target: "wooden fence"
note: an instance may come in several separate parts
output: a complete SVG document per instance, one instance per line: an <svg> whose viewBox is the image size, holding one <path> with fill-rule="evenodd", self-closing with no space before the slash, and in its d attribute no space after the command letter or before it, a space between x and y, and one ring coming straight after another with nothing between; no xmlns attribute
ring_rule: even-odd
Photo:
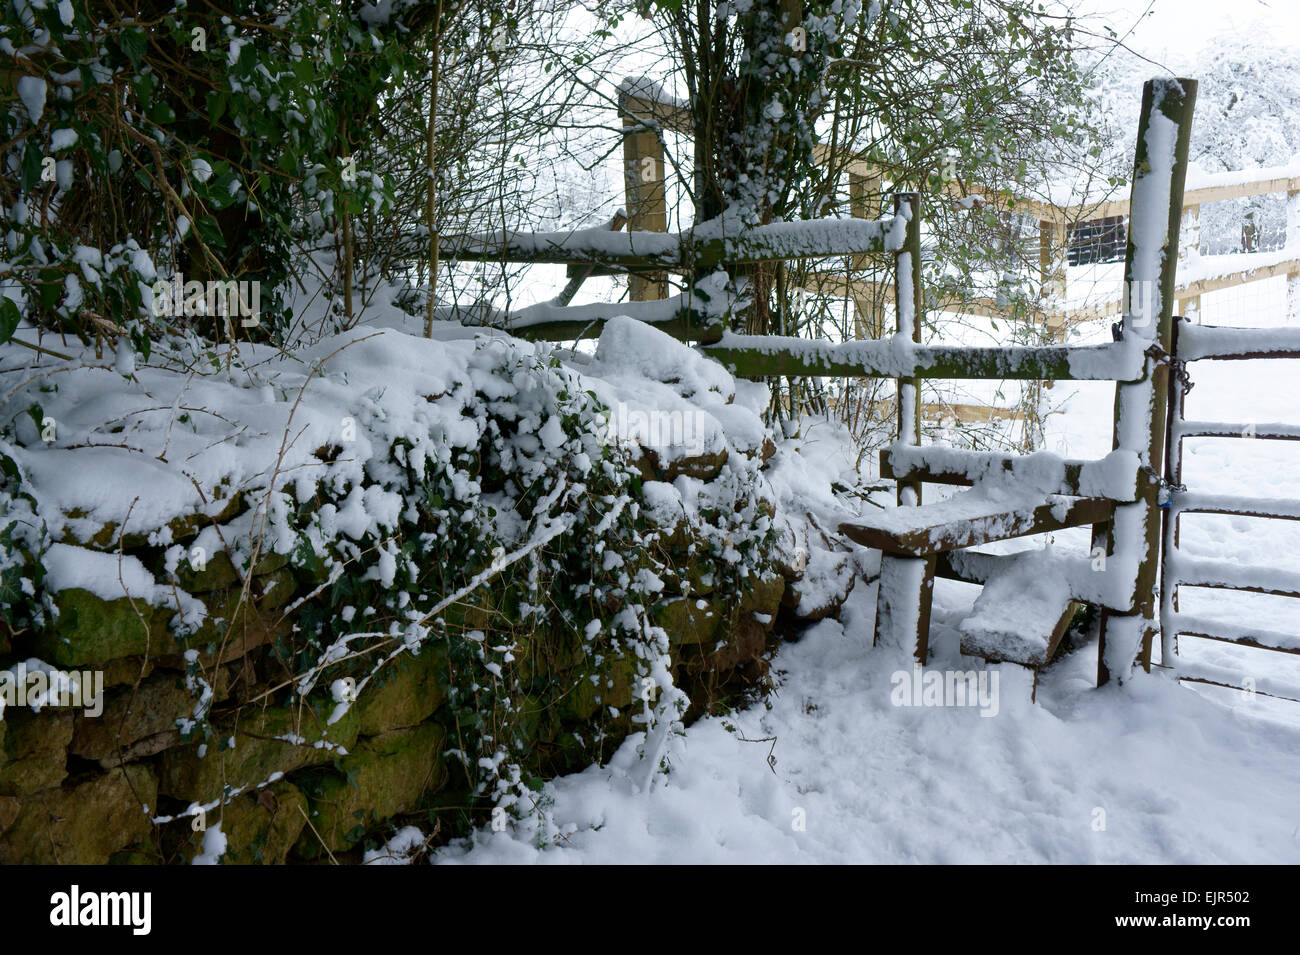
<svg viewBox="0 0 1300 955"><path fill-rule="evenodd" d="M603 229L557 234L494 233L455 237L447 243L450 258L569 264L583 270L621 268L643 280L639 295L658 295L658 276L677 269L693 276L692 287L672 300L547 309L527 316L529 328L550 337L573 338L576 323L591 325L628 312L654 315L663 329L699 343L700 350L742 377L876 377L896 380L897 438L889 454L920 450L920 379L1067 379L1115 382L1115 456L1098 462L1063 462L1061 489L1043 494L1092 495L1063 510L1052 501L980 522L952 521L924 507L915 507L917 522L940 517L941 550L973 544L980 528L1012 537L1082 523L1092 523L1094 540L1119 559L1102 574L1106 591L1099 599L1090 584L1085 590L1102 607L1100 680L1138 655L1148 667L1158 627L1155 598L1161 540L1160 475L1153 465L1163 462L1175 278L1180 224L1195 81L1164 79L1147 83L1138 133L1133 196L1150 181L1143 207L1159 226L1139 247L1129 235L1124 277L1154 290L1142 309L1126 309L1116 340L1097 345L949 346L922 344L925 302L921 278L921 197L915 193L895 194L893 215L878 220L836 219L766 225L726 236L713 222L674 235L641 228L656 194L656 155L647 163L633 150L629 231L620 234ZM895 328L892 337L834 342L796 337L740 335L730 331L718 304L726 305L725 288L709 288L704 267L761 261L882 255L893 255ZM1014 457L943 449L936 463L889 462L901 505L920 505L922 482L970 483L972 474L1015 469ZM917 552L899 558L902 577L925 590L937 557ZM928 600L913 601L914 619L900 625L898 607L886 612L898 630L928 631ZM1151 147L1146 133L1151 122L1175 130L1174 143ZM633 139L650 135L633 120L626 128ZM916 560L926 566L920 577L912 572ZM1127 472L1128 484L1114 479L1114 472ZM504 315L511 332L519 316Z"/></svg>
<svg viewBox="0 0 1300 955"><path fill-rule="evenodd" d="M1283 275L1287 276L1289 314L1300 319L1300 166L1192 176L1184 198L1177 301L1180 313L1194 320L1204 294ZM1016 212L1039 222L1039 275L1045 324L1060 341L1064 330L1080 322L1121 315L1124 290L1114 287L1103 300L1071 308L1067 306L1069 234L1084 224L1112 218L1127 220L1131 208L1128 197L1061 205L979 189L981 196L1006 202ZM667 226L665 131L691 135L691 113L676 103L657 101L647 96L648 83L625 82L619 91L618 106L624 130L625 192L631 230L665 231ZM1216 256L1198 256L1201 205L1274 193L1287 195L1286 245L1282 252L1253 252L1260 263L1215 271ZM853 300L861 315L875 312L869 303L892 304L893 285L844 274L814 271L806 288L809 292ZM886 174L862 157L842 151L837 157L828 146L817 146L815 157L820 164L842 161L849 180L851 216L869 219L869 195L879 191ZM926 302L929 309L1006 319L1008 310L992 298L971 298L958 303ZM630 297L635 301L665 298L668 287L662 276L654 283L635 277L630 282ZM956 181L945 183L943 193L958 199L966 193Z"/></svg>
<svg viewBox="0 0 1300 955"><path fill-rule="evenodd" d="M1300 168L1288 167L1241 174L1233 172L1193 178L1184 196L1175 312L1198 322L1202 295L1283 275L1288 279L1288 313L1300 321ZM1129 197L1060 205L983 190L983 196L1008 204L1015 212L1038 221L1038 262L1044 339L1065 342L1071 327L1123 314L1125 293L1118 283L1098 300L1069 306L1068 261L1071 233L1098 220L1120 219L1126 227L1131 205ZM651 97L652 83L627 80L619 89L618 108L622 119L626 206L631 230L667 231L667 156L663 134L668 131L689 135L693 132L690 112L680 105ZM1280 252L1253 252L1251 262L1215 267L1228 257L1199 255L1201 205L1271 193L1287 195L1286 244ZM867 318L893 305L893 282L876 282L853 272L865 269L865 257L855 256L849 274L811 268L803 288L810 293L853 301L857 314L857 338L880 338L885 331ZM880 191L885 174L857 154L833 155L829 147L819 146L814 157L824 165L839 160L848 174L851 216L869 218L869 197ZM1021 410L987 405L940 401L923 403L921 410L926 420L954 419L959 425L1022 420ZM926 301L927 309L1007 320L1007 309L993 298L973 297L958 302ZM629 297L636 302L665 299L670 293L666 273L629 276ZM958 199L965 193L957 182L944 185L944 193Z"/></svg>

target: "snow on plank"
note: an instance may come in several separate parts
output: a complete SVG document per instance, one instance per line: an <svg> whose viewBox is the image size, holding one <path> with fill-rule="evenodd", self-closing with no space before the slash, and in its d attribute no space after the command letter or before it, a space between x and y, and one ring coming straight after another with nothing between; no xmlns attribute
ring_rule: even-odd
<svg viewBox="0 0 1300 955"><path fill-rule="evenodd" d="M1113 451L1098 460L1067 460L1049 452L1020 455L964 450L941 445L916 446L898 442L881 451L881 475L900 481L919 479L931 483L954 484L974 484L991 479L1012 481L1016 486L1042 493L1100 497L1121 501L1136 500L1139 463L1136 453L1126 450Z"/></svg>
<svg viewBox="0 0 1300 955"><path fill-rule="evenodd" d="M1110 518L1114 510L1114 502L1093 498L1060 497L1045 501L1040 494L1014 501L989 497L974 491L966 491L946 500L919 507L888 508L839 525L839 531L857 543L890 553L915 557L1069 527L1102 522Z"/></svg>
<svg viewBox="0 0 1300 955"><path fill-rule="evenodd" d="M1281 423L1237 423L1198 421L1192 420L1182 421L1175 419L1174 426L1176 437L1187 438L1206 437L1245 438L1249 437L1274 440L1300 440L1300 426Z"/></svg>
<svg viewBox="0 0 1300 955"><path fill-rule="evenodd" d="M1238 622L1232 622L1181 613L1172 615L1172 629L1179 634L1271 650L1300 654L1300 634L1296 634L1244 626Z"/></svg>
<svg viewBox="0 0 1300 955"><path fill-rule="evenodd" d="M1244 689L1243 684L1246 679L1253 680L1251 690L1262 695L1300 702L1300 683L1236 669L1203 662L1188 663L1180 661L1176 669L1177 679L1235 689Z"/></svg>
<svg viewBox="0 0 1300 955"><path fill-rule="evenodd" d="M1293 327L1271 328L1240 328L1186 324L1179 327L1177 351L1180 360L1224 360L1262 358L1300 358L1300 328Z"/></svg>
<svg viewBox="0 0 1300 955"><path fill-rule="evenodd" d="M727 234L717 222L707 222L680 234L641 231L611 232L605 228L549 233L491 232L442 237L440 246L447 259L478 261L513 261L540 264L587 264L639 270L691 270L714 267L722 263L741 263L810 257L828 257L897 251L903 243L906 227L905 217L889 217L879 220L843 219L833 218L763 225Z"/></svg>
<svg viewBox="0 0 1300 955"><path fill-rule="evenodd" d="M1294 520L1300 520L1300 499L1271 499L1188 492L1176 492L1170 505L1177 513L1206 513Z"/></svg>
<svg viewBox="0 0 1300 955"><path fill-rule="evenodd" d="M988 581L973 606L972 613L959 623L961 653L993 661L1009 661L1032 667L1042 666L1048 661L1068 626L1074 608L1069 575L1062 568L1040 560L1041 552L1033 551L1016 555L1004 563Z"/></svg>
<svg viewBox="0 0 1300 955"><path fill-rule="evenodd" d="M915 344L905 336L834 343L829 341L780 336L743 335L730 332L706 351L742 377L787 376L835 377L908 377L958 379L1017 379L1135 381L1141 377L1144 360L1141 350L1122 342L1089 346L1029 346L1013 347L927 346Z"/></svg>
<svg viewBox="0 0 1300 955"><path fill-rule="evenodd" d="M517 336L532 339L573 340L590 331L598 331L605 322L616 317L629 317L648 324L663 326L677 337L692 340L715 341L722 333L721 321L731 307L731 299L725 290L726 273L715 273L699 280L692 290L663 300L641 302L595 303L578 306L566 306L545 302L512 311L477 305L459 308L454 306L438 307L438 319L458 321L466 325L489 327L506 330Z"/></svg>
<svg viewBox="0 0 1300 955"><path fill-rule="evenodd" d="M1300 597L1300 574L1275 568L1204 558L1190 558L1176 552L1169 554L1166 558L1173 576L1179 585L1266 593L1281 596Z"/></svg>

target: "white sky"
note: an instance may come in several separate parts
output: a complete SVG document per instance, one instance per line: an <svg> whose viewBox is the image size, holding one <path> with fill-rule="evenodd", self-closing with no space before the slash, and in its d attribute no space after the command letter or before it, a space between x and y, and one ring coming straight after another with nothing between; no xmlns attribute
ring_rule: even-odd
<svg viewBox="0 0 1300 955"><path fill-rule="evenodd" d="M1080 15L1092 12L1102 15L1121 36L1132 28L1127 44L1137 52L1177 70L1199 49L1213 42L1214 38L1230 32L1258 33L1274 42L1300 47L1300 0L1065 0L1064 5Z"/></svg>

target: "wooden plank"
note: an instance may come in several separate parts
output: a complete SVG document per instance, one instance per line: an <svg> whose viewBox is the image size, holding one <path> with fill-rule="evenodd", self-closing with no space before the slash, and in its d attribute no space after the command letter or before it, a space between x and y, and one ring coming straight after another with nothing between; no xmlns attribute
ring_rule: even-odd
<svg viewBox="0 0 1300 955"><path fill-rule="evenodd" d="M1240 682L1245 674L1235 668L1231 669L1201 662L1191 663L1179 661L1175 669L1177 680L1218 686L1300 703L1300 685L1287 680L1282 680L1267 674L1256 677L1254 686L1246 689Z"/></svg>
<svg viewBox="0 0 1300 955"><path fill-rule="evenodd" d="M1300 634L1288 633L1238 625L1185 614L1174 614L1170 622L1171 629L1177 634L1285 653L1300 654Z"/></svg>
<svg viewBox="0 0 1300 955"><path fill-rule="evenodd" d="M1177 585L1250 592L1291 597L1300 597L1300 573L1278 571L1273 568L1240 564L1234 562L1199 558L1180 557L1171 565L1173 578ZM1260 585L1260 580L1268 580L1270 585Z"/></svg>
<svg viewBox="0 0 1300 955"><path fill-rule="evenodd" d="M1210 437L1248 439L1256 438L1264 440L1300 440L1300 426L1271 423L1266 424L1186 421L1175 424L1177 436L1183 438Z"/></svg>
<svg viewBox="0 0 1300 955"><path fill-rule="evenodd" d="M941 193L957 198L979 196L991 202L1011 204L1015 210L1047 222L1062 224L1129 215L1131 207L1130 197L1080 202L1062 206L1012 194L1008 190L953 181L942 186ZM1300 177L1283 177L1265 178L1227 185L1202 187L1184 191L1182 208L1213 202L1277 193L1300 191ZM633 115L660 128L688 135L693 134L693 121L690 110L675 106L655 103L642 97L623 94L619 99ZM837 160L846 163L845 168L852 176L877 180L892 178L883 167L869 162L863 154L843 148L835 152L819 143L814 149L814 158L819 164L830 165Z"/></svg>
<svg viewBox="0 0 1300 955"><path fill-rule="evenodd" d="M1014 477L1015 469L1026 461L1026 457L1007 453L966 451L961 453L966 466L959 470L937 466L925 461L926 447L906 452L914 461L899 460L901 456L893 447L880 450L880 475L886 478L958 486L969 486L973 483L970 474L973 470L983 473L1006 472ZM1043 490L1044 494L1083 496L1100 493L1093 485L1103 477L1109 485L1104 493L1116 500L1125 502L1137 500L1141 473L1135 469L1132 473L1132 480L1120 488L1102 461L1066 460L1063 464L1063 479L1057 486ZM950 457L954 451L949 448L939 448L942 454Z"/></svg>
<svg viewBox="0 0 1300 955"><path fill-rule="evenodd" d="M590 265L569 265L567 275L569 280L565 287L554 300L555 305L566 306L571 302L586 279L596 274L608 274L607 271ZM620 230L629 222L621 209L611 219L608 225L608 229L615 232Z"/></svg>
<svg viewBox="0 0 1300 955"><path fill-rule="evenodd" d="M975 423L988 423L996 421L1018 421L1023 419L1023 411L993 406L940 402L927 402L922 404L922 418L941 421L946 418L952 418L959 426Z"/></svg>
<svg viewBox="0 0 1300 955"><path fill-rule="evenodd" d="M960 652L965 655L981 657L988 662L1009 662L1035 669L1044 666L1051 661L1081 604L1063 595L1060 601L1050 603L1035 601L1034 606L1040 614L1041 630L1031 635L1016 627L1021 621L1008 621L1001 630L996 625L976 627L963 620L961 627Z"/></svg>
<svg viewBox="0 0 1300 955"><path fill-rule="evenodd" d="M598 336L606 319L629 314L628 303L611 303L606 316L538 323L515 328L505 328L512 336L532 341L574 341L581 338ZM664 321L652 321L653 326L681 341L705 343L715 342L723 336L725 330L723 324L716 319L692 310L683 309L678 312L678 317Z"/></svg>
<svg viewBox="0 0 1300 955"><path fill-rule="evenodd" d="M1272 499L1258 498L1247 501L1235 496L1177 492L1173 497L1170 507L1176 514L1193 513L1233 515L1285 520L1300 520L1300 499Z"/></svg>
<svg viewBox="0 0 1300 955"><path fill-rule="evenodd" d="M1290 274L1300 268L1300 257L1260 267L1240 270L1222 276L1200 280L1176 286L1180 298L1198 297L1215 291Z"/></svg>
<svg viewBox="0 0 1300 955"><path fill-rule="evenodd" d="M1109 520L1115 508L1114 502L1098 498L1076 498L1065 501L1017 509L1001 509L993 502L987 514L965 515L958 519L945 518L939 505L915 508L919 524L902 530L872 524L869 519L861 522L840 524L839 531L857 543L896 555L917 557L1014 538Z"/></svg>
<svg viewBox="0 0 1300 955"><path fill-rule="evenodd" d="M677 234L628 230L611 243L609 232L597 229L550 233L481 233L442 237L445 258L468 261L515 262L538 264L582 264L638 271L678 270L698 273L726 264L745 264L788 259L844 257L860 253L875 254L897 251L903 239L903 229L889 220L822 219L795 223L773 223L726 236L688 232Z"/></svg>
<svg viewBox="0 0 1300 955"><path fill-rule="evenodd" d="M906 240L895 256L895 285L897 290L895 304L896 334L917 344L921 343L923 326L922 257L920 234L921 209L919 193L907 193L894 196L894 215L908 217ZM911 445L919 445L921 432L921 380L917 375L899 376L897 383L896 433L897 441ZM922 485L920 481L898 481L896 491L898 505L920 505L922 500Z"/></svg>
<svg viewBox="0 0 1300 955"><path fill-rule="evenodd" d="M960 379L1137 380L1141 375L1141 361L1134 362L1135 352L1119 344L1087 346L1023 346L1013 347L919 346L904 355L894 348L892 339L859 341L836 344L798 338L729 335L704 350L741 377L800 376L823 377L901 377Z"/></svg>

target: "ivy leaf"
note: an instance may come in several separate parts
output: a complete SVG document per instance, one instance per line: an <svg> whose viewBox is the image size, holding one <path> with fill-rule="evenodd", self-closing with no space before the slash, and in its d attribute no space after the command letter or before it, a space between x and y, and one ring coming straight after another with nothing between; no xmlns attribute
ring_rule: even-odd
<svg viewBox="0 0 1300 955"><path fill-rule="evenodd" d="M150 118L156 123L160 125L170 124L175 122L176 116L174 109L168 104L160 101L155 103L150 111Z"/></svg>
<svg viewBox="0 0 1300 955"><path fill-rule="evenodd" d="M214 248L225 248L225 239L213 216L204 216L194 223L195 228L206 244Z"/></svg>
<svg viewBox="0 0 1300 955"><path fill-rule="evenodd" d="M0 344L8 342L13 336L21 320L21 315L16 303L10 298L0 298Z"/></svg>
<svg viewBox="0 0 1300 955"><path fill-rule="evenodd" d="M139 67L148 46L147 37L143 29L138 26L131 26L123 29L119 42L122 50L135 68Z"/></svg>
<svg viewBox="0 0 1300 955"><path fill-rule="evenodd" d="M40 149L33 143L29 142L24 150L22 166L22 186L24 191L30 191L36 186L40 179L44 157Z"/></svg>
<svg viewBox="0 0 1300 955"><path fill-rule="evenodd" d="M210 124L215 126L228 107L229 96L226 92L214 90L207 93L206 100Z"/></svg>

